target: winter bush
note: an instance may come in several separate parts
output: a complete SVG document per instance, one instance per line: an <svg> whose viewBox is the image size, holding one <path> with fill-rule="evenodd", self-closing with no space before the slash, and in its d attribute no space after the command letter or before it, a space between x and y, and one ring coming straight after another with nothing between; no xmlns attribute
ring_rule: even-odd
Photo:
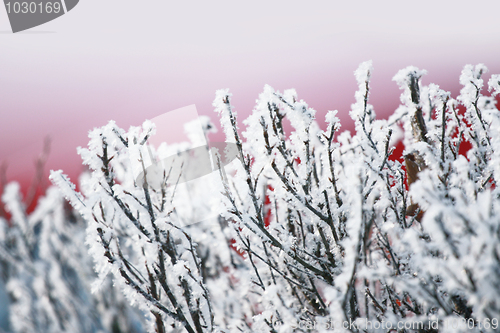
<svg viewBox="0 0 500 333"><path fill-rule="evenodd" d="M4 322L1 327L17 332L142 332L143 315L131 307L118 290L113 287L110 279L105 280L106 292L91 294L90 283L97 278L93 268L93 263L85 243L85 221L72 210L56 187L49 188L44 197L40 198L34 212L27 213L28 201L23 200L18 183L11 183L6 186L2 197L5 209L10 215L8 224L6 217L0 217L0 279L8 296L1 307L3 311L8 312L8 323Z"/></svg>
<svg viewBox="0 0 500 333"><path fill-rule="evenodd" d="M229 149L210 149L211 168L218 181L204 185L218 190L219 217L195 223L180 212L206 205L189 191L205 191L196 183L180 185L180 176L159 162L194 147L190 144L151 146L147 141L156 131L151 121L125 131L112 122L91 132L89 146L78 151L91 172L83 177L80 193L61 171L52 172L51 179L83 218L77 224L86 224L86 240L97 278L86 263L82 233L64 217L61 195L52 189L36 211L28 217L17 207L13 185L3 194L16 226L2 230L2 264L15 268L2 269L17 313L10 318L16 331L88 331L109 328L109 311L125 309L114 318L130 318L131 308L115 304L106 310L102 307L111 289L110 276L129 303L144 314L149 332L345 332L496 332L500 315L500 191L496 183L500 176L500 114L494 96L500 93L500 75L492 75L487 87L492 96L483 95L485 66L465 66L459 79L463 87L456 100L436 85L423 86L420 79L426 72L410 66L393 77L402 90L401 105L388 120L377 119L373 107L368 103L371 62L362 63L355 73L359 87L350 114L355 123L355 133L341 132L336 110L327 112L325 131L317 123L314 111L291 90L281 93L266 85L251 115L243 121L246 130L240 132L228 90L217 91L214 105L228 142L236 148L236 159L227 165ZM401 161L394 154L394 145L402 139L405 149ZM155 163L154 175L145 165L146 159ZM137 170L142 170L143 179L136 179ZM93 280L93 293L86 286ZM122 302L118 293L113 302Z"/></svg>

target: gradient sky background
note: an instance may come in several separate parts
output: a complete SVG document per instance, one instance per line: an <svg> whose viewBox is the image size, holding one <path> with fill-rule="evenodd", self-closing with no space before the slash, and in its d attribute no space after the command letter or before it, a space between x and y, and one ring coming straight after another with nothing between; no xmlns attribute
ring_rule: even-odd
<svg viewBox="0 0 500 333"><path fill-rule="evenodd" d="M87 131L114 119L122 128L140 124L145 120L184 106L195 104L200 114L210 115L217 122L211 103L216 89L230 88L240 120L250 112L265 83L279 90L295 88L301 98L318 111L318 118L321 124L327 110L338 109L345 128L352 127L348 114L356 88L353 72L362 61L373 59L374 69L370 99L379 117L389 116L399 104L399 90L391 79L398 70L411 64L429 71L423 84L433 82L456 95L459 90L458 78L464 64L486 63L491 73L500 73L500 1L289 1L245 1L82 0L71 12L53 21L25 32L12 35L4 6L0 7L0 162L8 161L7 178L26 184L34 174L33 161L42 149L44 136L51 135L53 145L46 169L62 169L74 179L83 167L75 147L87 145Z"/></svg>

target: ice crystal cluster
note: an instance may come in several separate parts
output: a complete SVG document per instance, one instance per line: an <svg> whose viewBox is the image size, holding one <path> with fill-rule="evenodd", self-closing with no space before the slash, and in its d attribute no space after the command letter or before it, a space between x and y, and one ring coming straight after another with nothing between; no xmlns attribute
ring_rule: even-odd
<svg viewBox="0 0 500 333"><path fill-rule="evenodd" d="M217 176L218 195L203 200L188 193L201 190L194 182L183 189L167 168L155 168L155 184L150 183L143 161L158 161L191 148L190 144L153 147L147 141L156 130L151 121L125 131L112 122L89 133L90 143L79 152L90 171L82 177L79 191L61 171L52 172L51 179L62 194L51 189L36 211L28 217L19 207L15 186L10 186L2 197L12 215L13 227L4 226L0 235L2 272L11 301L10 318L14 332L63 332L112 331L109 318L121 318L122 332L133 326L130 314L143 314L142 329L156 332L497 332L500 316L500 186L500 114L494 97L500 93L500 75L494 75L484 84L485 65L465 66L459 78L463 88L456 99L434 84L423 86L420 79L426 72L411 66L402 70L393 78L402 90L400 107L387 119L377 119L369 100L371 62L362 63L355 73L358 87L350 114L355 123L355 132L341 131L337 111L329 111L318 124L315 112L290 89L281 93L266 85L250 116L243 121L245 128L240 131L229 91L218 90L213 104L228 142L236 148L234 161L221 165L222 150L211 155L212 170ZM217 202L218 217L192 223L181 211L194 211L208 202ZM62 214L62 196L66 197L82 218L76 220L86 226L85 234ZM404 142L403 158L393 156L396 142ZM111 291L118 293L111 303L104 300ZM140 182L135 178L138 169L145 175Z"/></svg>

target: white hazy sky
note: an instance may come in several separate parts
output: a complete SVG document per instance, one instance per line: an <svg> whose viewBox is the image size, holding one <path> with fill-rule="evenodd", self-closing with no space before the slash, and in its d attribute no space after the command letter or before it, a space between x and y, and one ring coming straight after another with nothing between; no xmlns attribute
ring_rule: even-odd
<svg viewBox="0 0 500 333"><path fill-rule="evenodd" d="M300 97L304 99L322 115L329 109L339 109L341 119L347 119L349 107L354 100L355 82L352 73L360 62L372 59L375 67L371 100L379 114L388 115L398 104L398 89L390 79L400 69L412 64L430 71L424 82L432 81L456 93L461 69L467 63L484 63L494 72L500 72L500 1L268 1L222 1L82 0L73 10L56 20L22 33L11 34L5 9L0 6L0 159L9 162L8 178L24 180L33 174L33 159L41 151L43 138L49 134L54 141L48 167L67 170L73 176L78 173L80 162L75 146L86 145L87 131L112 119L125 128L186 105L196 104L199 113L213 116L211 104L216 89L230 88L234 96L233 101L241 117L249 113L265 83L278 89L296 88Z"/></svg>

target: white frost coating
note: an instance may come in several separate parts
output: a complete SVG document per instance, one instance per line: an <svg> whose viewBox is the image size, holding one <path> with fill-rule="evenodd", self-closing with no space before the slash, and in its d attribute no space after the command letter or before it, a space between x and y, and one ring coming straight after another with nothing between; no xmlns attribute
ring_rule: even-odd
<svg viewBox="0 0 500 333"><path fill-rule="evenodd" d="M213 105L215 109L214 111L218 113L221 121L221 125L226 136L226 142L235 142L234 134L229 115L230 115L230 108L232 113L236 118L236 113L232 108L230 104L230 99L232 95L229 93L229 89L223 89L216 91L216 96L214 100Z"/></svg>
<svg viewBox="0 0 500 333"><path fill-rule="evenodd" d="M366 62L362 63L355 72L355 76L358 86L358 90L355 94L355 98L356 102L353 105L351 110L350 115L352 119L359 122L361 118L365 117L365 112L369 106L365 105L365 100L368 96L369 90L368 85L373 69L371 60Z"/></svg>
<svg viewBox="0 0 500 333"><path fill-rule="evenodd" d="M357 82L360 86L364 84L365 82L370 81L371 73L373 69L372 61L370 60L360 64L354 74Z"/></svg>
<svg viewBox="0 0 500 333"><path fill-rule="evenodd" d="M207 144L206 139L206 134L208 130L208 127L213 126L208 123L209 119L206 115L203 119L203 124L200 116L199 118L184 124L184 131L187 135L193 147L197 147L202 146Z"/></svg>
<svg viewBox="0 0 500 333"><path fill-rule="evenodd" d="M496 96L496 95L500 94L500 75L492 75L489 81L488 82L488 90L491 91L492 91L492 96Z"/></svg>
<svg viewBox="0 0 500 333"><path fill-rule="evenodd" d="M404 69L400 70L393 78L392 80L396 82L401 89L407 89L410 82L410 75L412 75L417 78L421 78L422 76L427 74L427 70L421 70L414 66L409 66ZM401 101L404 102L404 100Z"/></svg>
<svg viewBox="0 0 500 333"><path fill-rule="evenodd" d="M460 83L464 86L458 99L468 108L472 107L475 101L478 96L478 90L481 90L483 86L483 79L481 78L482 74L487 73L487 68L482 64L474 66L470 65L466 65L462 71L460 77Z"/></svg>
<svg viewBox="0 0 500 333"><path fill-rule="evenodd" d="M325 117L325 121L326 121L328 125L326 133L333 131L332 130L336 131L341 128L339 127L341 126L339 118L337 117L338 111L339 110L336 110L332 111L328 111Z"/></svg>

